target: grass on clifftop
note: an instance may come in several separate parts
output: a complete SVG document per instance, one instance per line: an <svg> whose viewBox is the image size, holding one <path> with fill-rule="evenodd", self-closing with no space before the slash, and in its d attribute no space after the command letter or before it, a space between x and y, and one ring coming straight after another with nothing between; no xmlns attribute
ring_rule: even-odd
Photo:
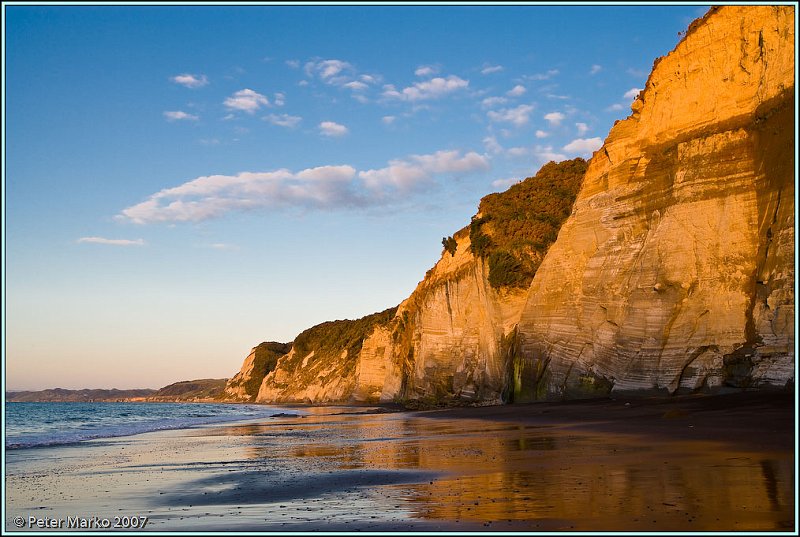
<svg viewBox="0 0 800 537"><path fill-rule="evenodd" d="M378 313L372 314L356 320L340 320L324 322L304 331L295 338L293 345L295 356L302 357L313 351L317 354L331 355L338 354L347 349L349 358L357 356L361 349L363 341L375 325L388 323L394 316L397 308L393 307Z"/></svg>
<svg viewBox="0 0 800 537"><path fill-rule="evenodd" d="M582 157L558 163L551 162L542 167L534 177L530 177L512 186L506 192L490 194L482 198L479 207L480 217L474 217L469 227L472 254L487 259L489 267L489 282L492 287L525 287L529 286L550 245L555 241L561 226L570 214L588 164Z"/></svg>

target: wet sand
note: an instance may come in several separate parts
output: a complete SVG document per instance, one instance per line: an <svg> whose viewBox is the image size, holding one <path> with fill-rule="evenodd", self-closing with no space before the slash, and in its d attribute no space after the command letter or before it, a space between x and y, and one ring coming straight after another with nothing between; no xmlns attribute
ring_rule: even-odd
<svg viewBox="0 0 800 537"><path fill-rule="evenodd" d="M794 394L783 392L669 399L620 398L591 401L454 409L420 412L393 412L362 407L322 407L285 410L285 415L264 420L154 433L68 446L7 451L6 465L6 529L14 530L13 516L58 520L71 516L103 517L148 516L146 530L165 531L610 531L789 531L795 530Z"/></svg>

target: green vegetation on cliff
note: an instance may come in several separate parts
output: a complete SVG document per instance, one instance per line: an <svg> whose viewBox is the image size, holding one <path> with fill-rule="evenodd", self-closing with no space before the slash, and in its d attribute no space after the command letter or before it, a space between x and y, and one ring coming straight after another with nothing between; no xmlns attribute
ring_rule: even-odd
<svg viewBox="0 0 800 537"><path fill-rule="evenodd" d="M588 164L582 157L558 163L551 162L542 167L534 177L530 177L512 186L505 192L487 195L481 199L478 216L474 217L469 227L471 248L474 255L487 259L489 267L489 282L494 287L526 287L530 284L550 245L556 240L559 229L570 214Z"/></svg>
<svg viewBox="0 0 800 537"><path fill-rule="evenodd" d="M339 320L325 322L308 329L299 334L294 340L293 345L296 357L307 356L312 350L317 354L323 353L327 355L338 354L347 349L348 359L357 357L365 338L377 324L386 324L394 317L397 308L393 307L377 313L372 314L356 320Z"/></svg>

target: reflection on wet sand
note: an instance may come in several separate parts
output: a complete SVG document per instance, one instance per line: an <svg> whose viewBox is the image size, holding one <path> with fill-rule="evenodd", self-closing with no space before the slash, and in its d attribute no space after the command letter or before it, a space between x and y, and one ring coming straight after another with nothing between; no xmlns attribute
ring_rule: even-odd
<svg viewBox="0 0 800 537"><path fill-rule="evenodd" d="M472 420L433 420L409 414L352 416L323 414L279 423L235 427L213 433L253 436L246 455L255 460L280 461L281 471L296 476L297 483L283 485L294 499L315 491L321 493L363 487L380 494L366 493L376 512L390 512L401 504L412 519L479 523L488 528L501 522L516 529L546 529L671 531L786 530L794 525L793 475L794 465L791 453L759 453L737 450L721 442L650 440L642 436L581 431L555 426L546 427ZM242 489L253 491L253 483ZM276 498L261 496L262 501Z"/></svg>

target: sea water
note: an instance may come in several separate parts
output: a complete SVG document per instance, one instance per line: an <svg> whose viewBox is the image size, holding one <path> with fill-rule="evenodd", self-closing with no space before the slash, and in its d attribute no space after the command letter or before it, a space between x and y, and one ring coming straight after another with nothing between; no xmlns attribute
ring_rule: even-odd
<svg viewBox="0 0 800 537"><path fill-rule="evenodd" d="M159 430L188 428L194 426L268 417L278 412L277 408L260 405L237 404L175 403L112 403L54 402L8 402L5 407L5 447L11 449L67 444L94 439L126 436Z"/></svg>

